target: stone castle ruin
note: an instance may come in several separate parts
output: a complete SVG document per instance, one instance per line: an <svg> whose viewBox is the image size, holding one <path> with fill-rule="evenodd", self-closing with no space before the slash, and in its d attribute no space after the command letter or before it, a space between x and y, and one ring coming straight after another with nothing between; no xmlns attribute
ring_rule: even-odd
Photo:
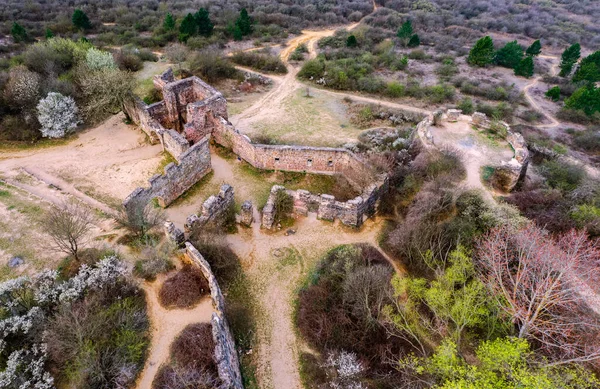
<svg viewBox="0 0 600 389"><path fill-rule="evenodd" d="M362 195L345 203L321 196L318 200L309 194L301 192L295 198L299 210L303 203L321 203L323 219L339 218L344 224L357 227L361 225L364 219L373 214L374 206L387 182L385 175L377 175L373 169L357 155L347 149L341 148L255 144L245 135L241 133L228 121L227 102L221 93L197 77L176 80L171 69L154 78L154 86L161 91L164 99L159 102L148 105L135 96L124 104L124 112L155 142L160 142L164 150L170 153L177 161L166 166L162 175L155 175L149 181L149 187L138 188L125 199L124 205L127 212L132 212L154 200L162 207L166 207L212 170L209 147L210 140L233 151L241 159L258 169L325 174L342 174Z"/></svg>

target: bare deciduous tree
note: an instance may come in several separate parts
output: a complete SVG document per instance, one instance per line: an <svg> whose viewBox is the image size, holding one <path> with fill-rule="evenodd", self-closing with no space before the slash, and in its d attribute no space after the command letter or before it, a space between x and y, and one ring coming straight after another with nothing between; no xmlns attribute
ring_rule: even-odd
<svg viewBox="0 0 600 389"><path fill-rule="evenodd" d="M80 248L87 243L89 237L89 233L93 225L93 217L90 211L73 200L67 201L62 204L51 209L47 217L46 226L48 232L54 242L56 249L71 255L77 260L79 260L78 253Z"/></svg>
<svg viewBox="0 0 600 389"><path fill-rule="evenodd" d="M544 230L532 224L518 231L505 227L492 230L479 244L478 255L484 280L502 308L511 318L518 331L518 337L528 339L540 344L545 350L557 356L557 363L564 363L568 361L590 361L600 358L599 327L595 316L589 308L598 309L598 303L590 299L589 287L586 281L594 279L600 257L600 252L587 238L585 232L572 231L554 239Z"/></svg>

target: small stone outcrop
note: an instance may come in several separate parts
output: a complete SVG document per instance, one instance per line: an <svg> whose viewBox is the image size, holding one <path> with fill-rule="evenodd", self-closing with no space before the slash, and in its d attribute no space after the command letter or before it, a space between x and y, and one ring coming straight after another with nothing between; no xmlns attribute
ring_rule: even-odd
<svg viewBox="0 0 600 389"><path fill-rule="evenodd" d="M262 211L262 227L270 230L273 226L275 221L276 215L275 201L277 193L282 190L285 190L285 187L278 185L274 185L271 189L269 197L267 202Z"/></svg>

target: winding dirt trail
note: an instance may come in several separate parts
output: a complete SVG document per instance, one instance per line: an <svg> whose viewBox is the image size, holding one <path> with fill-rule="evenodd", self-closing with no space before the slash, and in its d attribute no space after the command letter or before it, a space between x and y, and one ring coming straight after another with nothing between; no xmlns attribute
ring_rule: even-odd
<svg viewBox="0 0 600 389"><path fill-rule="evenodd" d="M523 92L527 100L533 108L544 116L551 123L545 124L541 124L535 125L532 127L541 128L554 128L559 126L560 122L549 112L545 110L539 105L531 94L530 89L536 86L543 77L540 75L531 80L532 81L523 88ZM559 64L557 56L545 55L540 55L539 57L553 60L551 67L551 76L557 76L559 69Z"/></svg>

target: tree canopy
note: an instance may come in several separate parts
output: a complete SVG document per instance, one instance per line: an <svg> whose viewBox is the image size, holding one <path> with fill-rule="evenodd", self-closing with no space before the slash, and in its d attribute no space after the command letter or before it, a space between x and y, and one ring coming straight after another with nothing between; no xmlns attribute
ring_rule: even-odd
<svg viewBox="0 0 600 389"><path fill-rule="evenodd" d="M527 56L521 60L516 66L514 70L515 75L520 76L527 78L533 76L534 70L534 64L533 57L531 56Z"/></svg>
<svg viewBox="0 0 600 389"><path fill-rule="evenodd" d="M413 29L412 24L410 20L406 20L401 26L398 31L397 34L398 38L405 40L410 38L413 34Z"/></svg>
<svg viewBox="0 0 600 389"><path fill-rule="evenodd" d="M526 49L526 54L530 56L536 56L540 54L541 52L541 43L539 39L535 41Z"/></svg>
<svg viewBox="0 0 600 389"><path fill-rule="evenodd" d="M591 82L591 83L595 82L600 81L600 51L597 51L592 54L586 57L581 60L580 65L576 71L573 77L573 82L586 81Z"/></svg>
<svg viewBox="0 0 600 389"><path fill-rule="evenodd" d="M21 42L25 42L29 40L28 34L24 27L23 27L19 24L15 22L14 22L11 29L11 34L15 42L19 43Z"/></svg>
<svg viewBox="0 0 600 389"><path fill-rule="evenodd" d="M200 8L198 12L194 16L198 30L198 34L205 36L209 36L213 33L214 25L209 16L209 12L204 8Z"/></svg>
<svg viewBox="0 0 600 389"><path fill-rule="evenodd" d="M494 60L497 65L509 68L515 69L519 64L523 58L524 54L523 48L519 45L516 40L506 44L506 45L497 51Z"/></svg>
<svg viewBox="0 0 600 389"><path fill-rule="evenodd" d="M253 25L254 21L249 15L245 7L240 12L240 14L235 23L235 27L237 27L242 36L247 36L253 32Z"/></svg>
<svg viewBox="0 0 600 389"><path fill-rule="evenodd" d="M560 70L559 76L564 77L570 74L574 64L577 62L580 57L581 53L581 48L579 43L577 43L572 45L563 52L561 57Z"/></svg>
<svg viewBox="0 0 600 389"><path fill-rule="evenodd" d="M167 13L164 20L163 25L164 30L167 31L173 31L175 28L176 24L175 19L171 13Z"/></svg>
<svg viewBox="0 0 600 389"><path fill-rule="evenodd" d="M471 50L467 59L467 62L472 65L483 67L492 62L494 58L494 47L492 39L490 36L485 36L477 41L473 48Z"/></svg>
<svg viewBox="0 0 600 389"><path fill-rule="evenodd" d="M407 46L412 48L413 47L418 47L420 44L420 39L418 35L417 34L413 34L410 38L408 42Z"/></svg>
<svg viewBox="0 0 600 389"><path fill-rule="evenodd" d="M73 14L72 17L72 22L75 27L80 30L89 30L92 26L90 21L87 15L80 9L76 9Z"/></svg>

